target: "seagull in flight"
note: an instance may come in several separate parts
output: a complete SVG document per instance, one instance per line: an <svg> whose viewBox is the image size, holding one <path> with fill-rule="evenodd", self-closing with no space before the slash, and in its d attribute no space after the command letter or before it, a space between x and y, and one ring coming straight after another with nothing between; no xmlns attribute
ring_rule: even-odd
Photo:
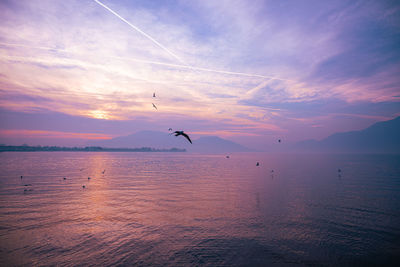
<svg viewBox="0 0 400 267"><path fill-rule="evenodd" d="M157 108L155 104L153 103L152 102L153 107L157 110Z"/></svg>
<svg viewBox="0 0 400 267"><path fill-rule="evenodd" d="M183 132L185 131L176 131L174 132L175 136L183 135L181 136L184 136L192 145L192 142L188 135L185 133Z"/></svg>
<svg viewBox="0 0 400 267"><path fill-rule="evenodd" d="M153 97L156 97L155 91L153 94Z"/></svg>
<svg viewBox="0 0 400 267"><path fill-rule="evenodd" d="M172 128L169 128L168 131L172 131Z"/></svg>

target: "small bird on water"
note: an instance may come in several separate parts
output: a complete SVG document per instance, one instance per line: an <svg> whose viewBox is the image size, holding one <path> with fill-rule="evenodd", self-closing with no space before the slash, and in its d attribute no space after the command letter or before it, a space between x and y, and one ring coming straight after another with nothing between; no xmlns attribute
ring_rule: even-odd
<svg viewBox="0 0 400 267"><path fill-rule="evenodd" d="M181 136L184 136L192 145L192 142L189 136L185 133L183 132L185 131L176 131L174 132L175 136L183 135Z"/></svg>

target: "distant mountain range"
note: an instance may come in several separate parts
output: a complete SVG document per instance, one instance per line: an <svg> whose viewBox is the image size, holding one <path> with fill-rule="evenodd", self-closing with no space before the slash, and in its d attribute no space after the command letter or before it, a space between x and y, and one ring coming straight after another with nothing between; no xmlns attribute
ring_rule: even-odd
<svg viewBox="0 0 400 267"><path fill-rule="evenodd" d="M312 140L308 140L300 142L293 146L291 150L309 152L339 152L362 153L400 153L400 117L390 120L376 123L369 127L363 130L339 133L334 134L320 141Z"/></svg>
<svg viewBox="0 0 400 267"><path fill-rule="evenodd" d="M234 142L215 136L211 136L201 137L197 139L192 139L193 144L190 144L183 136L176 137L168 133L155 131L142 131L126 136L122 136L107 140L98 140L89 142L88 145L93 146L97 146L109 148L125 148L146 147L150 147L160 149L165 149L176 148L185 149L189 152L218 153L235 152L243 152L252 151L252 150Z"/></svg>
<svg viewBox="0 0 400 267"><path fill-rule="evenodd" d="M319 141L315 140L305 140L292 145L281 146L280 152L310 152L365 153L400 153L400 117L390 120L376 123L364 130L338 133L332 135ZM114 139L91 141L87 145L93 146L98 146L106 148L135 148L148 147L158 149L169 149L174 148L185 149L189 152L216 153L241 152L246 152L255 151L236 143L216 136L207 136L192 140L194 144L190 144L186 139L181 136L177 137L165 132L151 131L141 131L134 134L113 138Z"/></svg>

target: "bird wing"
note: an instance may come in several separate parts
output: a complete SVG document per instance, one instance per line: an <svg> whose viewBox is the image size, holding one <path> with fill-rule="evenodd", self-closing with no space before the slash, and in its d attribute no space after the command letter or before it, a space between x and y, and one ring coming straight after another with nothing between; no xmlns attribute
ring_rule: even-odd
<svg viewBox="0 0 400 267"><path fill-rule="evenodd" d="M152 104L155 109L157 109L156 105L153 103Z"/></svg>
<svg viewBox="0 0 400 267"><path fill-rule="evenodd" d="M192 142L188 135L186 133L182 133L182 134L186 139L187 137L187 139L192 145Z"/></svg>

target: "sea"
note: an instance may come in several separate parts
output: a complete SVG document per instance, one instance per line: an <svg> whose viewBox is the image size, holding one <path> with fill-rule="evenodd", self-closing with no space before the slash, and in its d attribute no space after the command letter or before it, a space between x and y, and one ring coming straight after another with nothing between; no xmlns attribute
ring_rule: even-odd
<svg viewBox="0 0 400 267"><path fill-rule="evenodd" d="M0 266L400 266L400 155L314 154L282 154L248 153L215 154L119 152L2 152L0 156Z"/></svg>

